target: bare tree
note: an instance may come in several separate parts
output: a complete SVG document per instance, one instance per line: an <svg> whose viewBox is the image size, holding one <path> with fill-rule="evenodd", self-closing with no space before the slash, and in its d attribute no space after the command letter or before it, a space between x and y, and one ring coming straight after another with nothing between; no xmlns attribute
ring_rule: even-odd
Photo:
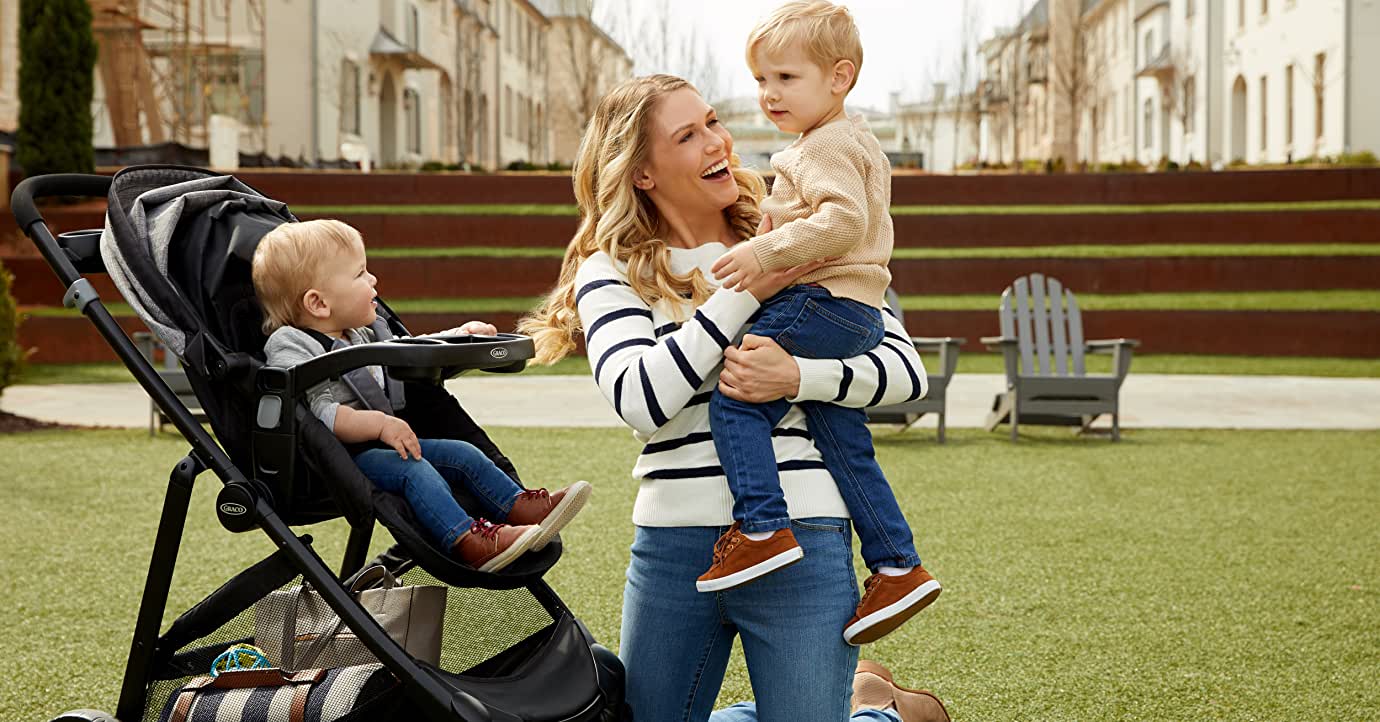
<svg viewBox="0 0 1380 722"><path fill-rule="evenodd" d="M569 87L557 90L566 94L570 109L577 114L581 129L592 115L601 96L600 78L606 64L611 58L612 50L600 35L600 31L593 25L593 13L598 11L603 2L594 0L590 3L591 13L573 18L560 30L563 37L559 38L564 56L561 60L567 63L573 81ZM578 24L585 24L584 28L577 28Z"/></svg>
<svg viewBox="0 0 1380 722"><path fill-rule="evenodd" d="M1332 78L1328 77L1329 65L1328 61L1335 48L1330 46L1326 51L1318 53L1306 63L1295 58L1293 64L1304 76L1313 92L1314 132L1312 156L1316 159L1320 154L1322 141L1324 137L1326 88L1335 80L1339 80L1343 71L1338 71ZM1350 148L1344 148L1343 151L1349 152ZM1335 67L1341 64L1331 63Z"/></svg>
<svg viewBox="0 0 1380 722"><path fill-rule="evenodd" d="M1027 4L1025 0L1020 0L1017 6L1017 12L1013 31L1007 37L999 53L998 67L1002 70L999 85L1005 97L1005 130L1010 132L1012 140L1012 164L1018 173L1022 169L1021 146L1021 131L1028 95L1029 78L1026 69L1027 62L1025 17Z"/></svg>
<svg viewBox="0 0 1380 722"><path fill-rule="evenodd" d="M612 0L602 5L601 18L628 18L627 28L621 24L604 24L610 34L635 60L635 72L641 75L656 73L669 73L689 80L710 103L722 99L728 90L721 69L705 35L691 14L675 15L670 0ZM641 18L640 24L632 18Z"/></svg>
<svg viewBox="0 0 1380 722"><path fill-rule="evenodd" d="M959 163L960 136L966 108L969 104L964 97L970 92L968 87L974 68L973 57L978 47L980 27L979 8L968 0L963 0L960 34L960 56L956 65L957 85L955 89L953 141L953 164L956 169ZM977 118L973 117L973 122L977 123ZM971 94L976 98L976 92Z"/></svg>
<svg viewBox="0 0 1380 722"><path fill-rule="evenodd" d="M1195 105L1197 65L1197 60L1186 47L1180 46L1171 50L1166 60L1166 65L1161 77L1161 96L1166 112L1178 119L1180 124L1181 142L1186 158L1189 154L1187 142L1196 112Z"/></svg>
<svg viewBox="0 0 1380 722"><path fill-rule="evenodd" d="M1087 107L1096 105L1097 95L1102 85L1106 64L1101 45L1081 17L1081 4L1070 3L1064 6L1071 9L1071 17L1059 18L1068 32L1069 56L1054 59L1053 77L1054 91L1062 96L1068 107L1070 118L1069 136L1072 140L1072 157L1064 160L1073 165L1081 155L1078 148L1083 112Z"/></svg>
<svg viewBox="0 0 1380 722"><path fill-rule="evenodd" d="M476 15L466 6L457 17L456 65L460 83L459 92L454 93L454 100L458 108L458 117L462 120L458 129L461 160L465 165L478 165L483 154L484 139L479 137L480 114L479 99L482 95L482 72L484 64L485 35L491 31L484 19Z"/></svg>

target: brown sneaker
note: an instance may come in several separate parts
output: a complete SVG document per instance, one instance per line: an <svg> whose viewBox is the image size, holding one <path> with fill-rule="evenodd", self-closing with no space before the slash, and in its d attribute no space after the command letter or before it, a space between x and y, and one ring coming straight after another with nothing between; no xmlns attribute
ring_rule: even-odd
<svg viewBox="0 0 1380 722"><path fill-rule="evenodd" d="M587 481L578 481L564 489L550 494L544 488L520 493L508 515L507 523L518 525L538 525L542 530L530 548L537 550L544 548L559 531L567 525L582 508L588 499L593 488Z"/></svg>
<svg viewBox="0 0 1380 722"><path fill-rule="evenodd" d="M875 662L864 660L859 662L853 682L852 713L867 709L895 709L903 722L950 722L950 717L941 701L929 691L902 688L896 685L889 670Z"/></svg>
<svg viewBox="0 0 1380 722"><path fill-rule="evenodd" d="M891 576L878 573L871 576L864 582L865 592L855 614L846 626L844 636L846 642L854 646L872 642L893 631L916 613L932 603L942 590L938 582L922 566L917 566L905 575Z"/></svg>
<svg viewBox="0 0 1380 722"><path fill-rule="evenodd" d="M699 577L696 583L697 590L701 592L715 592L730 589L747 583L799 561L803 556L803 551L789 528L777 530L767 540L753 541L743 534L739 523L735 522L715 544L713 565L705 574Z"/></svg>
<svg viewBox="0 0 1380 722"><path fill-rule="evenodd" d="M534 525L519 525L494 524L483 519L476 519L469 530L462 534L452 547L452 555L462 562L482 572L495 572L507 566L531 548L533 542L540 533L540 528Z"/></svg>

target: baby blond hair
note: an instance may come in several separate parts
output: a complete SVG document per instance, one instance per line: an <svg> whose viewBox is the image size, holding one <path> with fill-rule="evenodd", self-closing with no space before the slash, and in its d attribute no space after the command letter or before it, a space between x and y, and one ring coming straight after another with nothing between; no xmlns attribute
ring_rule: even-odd
<svg viewBox="0 0 1380 722"><path fill-rule="evenodd" d="M849 91L855 86L862 66L863 54L859 32L851 14L846 7L822 0L789 2L778 8L752 30L747 41L746 54L749 67L757 73L756 56L761 52L774 56L793 46L800 46L807 56L826 72L831 71L837 62L847 59L855 65L855 73Z"/></svg>
<svg viewBox="0 0 1380 722"><path fill-rule="evenodd" d="M346 223L331 218L307 221L284 223L268 233L260 240L252 259L252 279L256 294L264 311L263 332L269 334L281 327L296 325L302 306L302 299L318 279L316 273L327 254L348 250L363 244L361 233Z"/></svg>

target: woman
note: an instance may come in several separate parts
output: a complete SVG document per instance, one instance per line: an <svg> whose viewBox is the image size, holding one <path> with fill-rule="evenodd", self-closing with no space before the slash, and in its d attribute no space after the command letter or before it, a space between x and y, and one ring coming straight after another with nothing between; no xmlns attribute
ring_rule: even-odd
<svg viewBox="0 0 1380 722"><path fill-rule="evenodd" d="M815 447L802 412L794 407L773 433L773 444L797 540L806 552L802 562L754 583L716 594L696 592L695 579L713 560L715 542L732 522L732 501L709 432L707 401L716 384L727 394L750 401L834 402L858 407L916 399L925 392L924 367L900 324L890 318L884 348L848 361L793 359L771 340L748 336L738 349L731 344L764 300L816 265L769 274L746 292L717 289L707 270L728 247L756 234L764 185L759 175L740 167L729 135L693 87L679 78L661 75L629 80L603 98L584 136L573 174L582 223L567 250L557 286L539 310L519 326L536 340L538 362L551 363L575 349L574 332L583 329L596 384L620 416L647 443L632 473L642 481L633 514L636 532L625 590L620 651L628 671L627 693L636 718L656 722L708 719L723 679L735 633L741 637L756 702L717 713L715 720L843 720L849 716L857 649L844 643L841 632L858 602L846 508ZM891 710L859 713L875 719L903 719Z"/></svg>

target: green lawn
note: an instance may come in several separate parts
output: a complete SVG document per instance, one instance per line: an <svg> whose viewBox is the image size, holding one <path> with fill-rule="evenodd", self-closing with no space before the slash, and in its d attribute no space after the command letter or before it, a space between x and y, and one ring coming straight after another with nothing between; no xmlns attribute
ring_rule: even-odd
<svg viewBox="0 0 1380 722"><path fill-rule="evenodd" d="M1032 214L1045 215L1161 213L1256 212L1363 210L1380 210L1380 199L1368 200L1315 201L1262 203L1227 203L1122 205L1104 204L1048 205L893 205L890 210L892 215L1003 215ZM527 216L578 216L578 206L565 204L437 204L391 205L360 204L356 205L300 205L292 208L299 215L323 216L353 214L414 215Z"/></svg>
<svg viewBox="0 0 1380 722"><path fill-rule="evenodd" d="M959 720L1372 720L1380 706L1380 582L1379 474L1372 464L1380 433L1136 431L1117 444L1042 428L1011 445L1003 435L957 430L943 448L922 432L879 436L876 446L919 537L921 553L947 589L937 605L863 654L891 666L903 683L934 688ZM11 616L0 632L9 667L0 684L0 718L39 720L73 707L113 707L169 467L186 451L186 443L171 434L151 439L142 431L64 431L0 437L0 483L7 492L2 519L10 539L0 572L8 579ZM547 578L599 639L616 647L634 485L627 477L639 443L617 430L497 429L494 436L530 479L554 484L585 477L597 485L594 500L566 533L567 554ZM205 475L196 489L168 619L272 548L260 534L230 535L217 527L212 509L217 482ZM343 526L335 522L311 528L322 557L334 564L343 548ZM751 694L740 656L735 658L719 702L726 704Z"/></svg>
<svg viewBox="0 0 1380 722"><path fill-rule="evenodd" d="M1194 244L1091 245L940 248L899 247L893 250L893 259L1001 259L1064 258L1113 259L1175 257L1292 257L1373 256L1380 255L1380 245L1361 243L1332 243L1326 244ZM418 258L430 259L451 258L562 258L565 252L565 247L470 246L378 248L367 251L370 259Z"/></svg>
<svg viewBox="0 0 1380 722"><path fill-rule="evenodd" d="M1258 357L1207 355L1158 354L1136 356L1133 361L1132 373L1297 376L1368 378L1380 376L1380 359L1313 357ZM21 384L102 383L132 382L133 378L122 365L114 363L89 363L85 364L30 364L18 380ZM996 374L1005 373L1001 355L989 353L961 353L957 373L970 374ZM591 370L584 356L572 356L551 366L529 365L523 373L529 375L564 375L587 376ZM1088 356L1087 363L1088 372L1105 373L1111 371L1111 358L1107 356ZM938 357L925 355L924 360L929 370L938 369Z"/></svg>

